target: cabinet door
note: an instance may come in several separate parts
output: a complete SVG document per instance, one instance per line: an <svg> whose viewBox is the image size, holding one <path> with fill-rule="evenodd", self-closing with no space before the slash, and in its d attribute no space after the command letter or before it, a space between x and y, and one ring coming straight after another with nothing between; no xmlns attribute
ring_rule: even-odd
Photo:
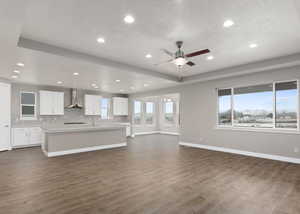
<svg viewBox="0 0 300 214"><path fill-rule="evenodd" d="M126 126L126 134L127 138L129 136L131 136L131 128L128 124L128 126Z"/></svg>
<svg viewBox="0 0 300 214"><path fill-rule="evenodd" d="M116 97L114 97L113 100L113 111L114 115L124 116L128 115L128 98Z"/></svg>
<svg viewBox="0 0 300 214"><path fill-rule="evenodd" d="M91 95L85 95L85 115L92 115L94 114L93 103L94 103L93 96Z"/></svg>
<svg viewBox="0 0 300 214"><path fill-rule="evenodd" d="M127 98L123 98L121 101L122 105L121 103L121 114L124 115L128 115L128 99Z"/></svg>
<svg viewBox="0 0 300 214"><path fill-rule="evenodd" d="M52 92L53 106L53 114L58 115L63 115L64 113L64 93L62 92Z"/></svg>
<svg viewBox="0 0 300 214"><path fill-rule="evenodd" d="M115 97L113 99L113 114L116 115L120 115L120 107L119 98Z"/></svg>
<svg viewBox="0 0 300 214"><path fill-rule="evenodd" d="M12 145L13 147L24 146L28 145L29 142L28 137L28 133L26 128L14 128L12 132L13 134L12 139L13 137L12 141Z"/></svg>
<svg viewBox="0 0 300 214"><path fill-rule="evenodd" d="M101 96L94 96L93 101L94 101L93 105L94 109L94 115L101 115Z"/></svg>
<svg viewBox="0 0 300 214"><path fill-rule="evenodd" d="M53 114L52 101L52 96L50 92L48 91L40 91L40 115L51 115Z"/></svg>
<svg viewBox="0 0 300 214"><path fill-rule="evenodd" d="M42 142L42 132L41 128L37 127L33 127L35 128L28 128L29 136L29 140L28 144L30 145L34 145L41 144Z"/></svg>

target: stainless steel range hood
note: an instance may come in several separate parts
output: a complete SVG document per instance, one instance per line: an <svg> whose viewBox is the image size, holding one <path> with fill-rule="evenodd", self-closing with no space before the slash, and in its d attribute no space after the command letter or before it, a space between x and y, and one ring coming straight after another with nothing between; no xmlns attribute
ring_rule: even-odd
<svg viewBox="0 0 300 214"><path fill-rule="evenodd" d="M78 89L73 88L72 90L71 88L71 104L65 108L69 109L80 109L84 108L79 104L78 91Z"/></svg>

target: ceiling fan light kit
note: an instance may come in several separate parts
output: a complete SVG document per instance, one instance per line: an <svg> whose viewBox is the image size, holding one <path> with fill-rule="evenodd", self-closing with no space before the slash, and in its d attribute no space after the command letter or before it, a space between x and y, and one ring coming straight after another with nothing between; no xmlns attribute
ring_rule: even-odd
<svg viewBox="0 0 300 214"><path fill-rule="evenodd" d="M170 56L175 59L168 60L167 62L171 62L177 66L179 68L183 67L185 65L193 66L196 64L193 62L188 60L188 58L194 57L200 55L206 54L210 52L210 50L208 49L206 49L194 52L187 54L183 54L185 53L181 50L183 43L182 41L178 41L177 40L176 45L178 49L174 54L171 52L165 49L162 49L162 51L166 54Z"/></svg>

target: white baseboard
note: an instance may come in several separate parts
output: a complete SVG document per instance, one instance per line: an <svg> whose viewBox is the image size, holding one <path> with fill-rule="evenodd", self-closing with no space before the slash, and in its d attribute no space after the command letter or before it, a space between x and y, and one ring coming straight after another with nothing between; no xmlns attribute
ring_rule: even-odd
<svg viewBox="0 0 300 214"><path fill-rule="evenodd" d="M135 133L131 136L133 137L141 135L145 135L158 134L173 135L179 136L181 134L174 132L158 131L152 131L150 132L141 132Z"/></svg>
<svg viewBox="0 0 300 214"><path fill-rule="evenodd" d="M251 152L241 150L231 149L226 148L222 147L210 146L201 144L197 144L185 142L179 142L179 145L184 146L198 148L210 150L223 152L237 154L248 156L261 158L275 160L284 162L288 162L293 163L300 164L300 159L276 155L272 155L268 154Z"/></svg>
<svg viewBox="0 0 300 214"><path fill-rule="evenodd" d="M176 132L171 132L161 131L158 133L168 135L174 135L179 136L180 134Z"/></svg>
<svg viewBox="0 0 300 214"><path fill-rule="evenodd" d="M127 145L126 141L125 143L114 144L110 145L105 145L90 147L82 148L78 149L74 149L62 151L54 152L48 152L43 150L44 153L49 157L53 157L65 155L79 153L93 151L107 149L122 147L127 146Z"/></svg>
<svg viewBox="0 0 300 214"><path fill-rule="evenodd" d="M140 132L134 133L133 137L134 136L145 135L158 134L161 132L157 131L152 131L150 132Z"/></svg>

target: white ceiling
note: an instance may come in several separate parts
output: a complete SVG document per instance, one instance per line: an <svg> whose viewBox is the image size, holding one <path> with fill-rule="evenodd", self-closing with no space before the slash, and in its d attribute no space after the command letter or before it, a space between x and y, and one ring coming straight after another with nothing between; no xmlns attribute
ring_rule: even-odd
<svg viewBox="0 0 300 214"><path fill-rule="evenodd" d="M146 75L129 72L124 72L110 67L97 65L92 63L87 62L54 55L21 48L18 49L19 58L24 62L27 62L25 68L18 68L21 73L16 81L20 81L26 83L33 83L37 84L62 86L72 88L88 89L93 90L92 84L96 84L99 88L97 90L114 93L122 93L126 94L155 89L163 87L174 86L176 82L150 76ZM73 75L74 72L79 72L78 76ZM58 84L57 81L62 81L64 84ZM116 80L120 80L120 82L116 82Z"/></svg>
<svg viewBox="0 0 300 214"><path fill-rule="evenodd" d="M26 14L22 20L22 30L18 36L96 56L136 66L158 72L179 76L188 76L214 71L225 68L300 52L300 13L299 0L221 0L168 0L160 1L138 0L91 0L87 1L77 0L31 0L27 7ZM95 81L104 86L108 91L115 92L122 88L130 92L130 86L134 86L137 91L171 86L177 83L155 77L128 72L118 68L96 65L62 57L21 48L18 48L17 61L23 61L26 65L18 81L28 82L38 84L55 84L58 78L69 87L75 84L70 74L79 71L81 80L76 83L78 87L85 88ZM206 61L206 56L200 56L192 59L197 65L191 68L187 66L179 73L173 64L157 66L153 65L169 58L159 50L163 47L171 51L177 50L174 44L176 40L183 40L185 53L202 49L209 48L216 59L210 61ZM123 23L124 14L131 14L136 18L136 22L130 25ZM223 22L228 19L232 19L236 24L230 28L223 28ZM100 36L106 39L106 44L97 44L96 39ZM116 76L123 81L122 87L113 83ZM247 47L252 43L257 43L259 47L252 49ZM151 82L150 87L142 87L147 80ZM153 57L149 59L144 58L147 53L151 53ZM11 73L0 74L6 77L11 75Z"/></svg>

